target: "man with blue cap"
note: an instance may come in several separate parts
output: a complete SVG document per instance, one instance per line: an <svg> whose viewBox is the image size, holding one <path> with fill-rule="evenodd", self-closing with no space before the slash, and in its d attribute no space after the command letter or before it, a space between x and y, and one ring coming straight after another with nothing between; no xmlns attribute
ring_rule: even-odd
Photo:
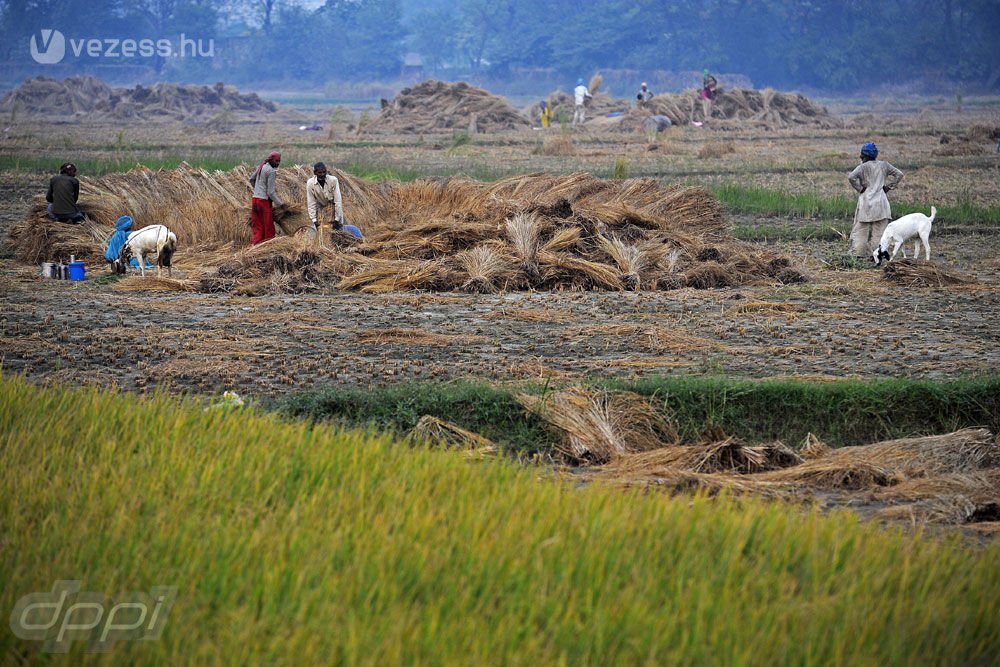
<svg viewBox="0 0 1000 667"><path fill-rule="evenodd" d="M879 243L882 235L892 216L889 202L886 193L896 187L903 178L903 172L884 160L877 160L878 149L874 143L870 142L861 146L860 155L861 163L849 174L848 181L859 194L853 225L850 236L850 253L857 257L871 257L875 246Z"/></svg>
<svg viewBox="0 0 1000 667"><path fill-rule="evenodd" d="M572 125L583 124L585 117L585 106L586 100L593 97L590 93L582 78L577 80L577 85L574 91L574 102L575 104Z"/></svg>

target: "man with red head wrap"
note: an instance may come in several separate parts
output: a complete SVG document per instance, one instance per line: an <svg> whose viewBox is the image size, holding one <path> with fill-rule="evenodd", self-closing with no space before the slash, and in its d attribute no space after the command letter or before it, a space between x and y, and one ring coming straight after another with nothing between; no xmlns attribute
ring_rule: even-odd
<svg viewBox="0 0 1000 667"><path fill-rule="evenodd" d="M250 178L253 189L251 213L252 239L252 246L275 237L275 231L273 209L275 205L280 206L284 204L277 193L276 188L277 179L276 170L280 163L281 157L280 153L275 151L269 154Z"/></svg>

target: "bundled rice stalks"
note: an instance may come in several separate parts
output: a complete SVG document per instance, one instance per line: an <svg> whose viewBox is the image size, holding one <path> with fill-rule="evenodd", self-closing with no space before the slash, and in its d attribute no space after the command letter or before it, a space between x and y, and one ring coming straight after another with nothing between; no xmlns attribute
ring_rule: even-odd
<svg viewBox="0 0 1000 667"><path fill-rule="evenodd" d="M827 488L858 489L896 484L906 478L925 477L949 473L964 473L994 466L1000 462L1000 447L987 429L966 429L949 434L889 441L862 446L833 449L798 466L764 474L763 478L771 481L792 482Z"/></svg>
<svg viewBox="0 0 1000 667"><path fill-rule="evenodd" d="M712 109L712 122L714 126L777 128L808 124L823 127L836 127L841 124L823 107L817 105L799 93L780 93L772 89L756 90L734 88L719 90ZM677 94L665 93L657 95L640 109L631 110L623 116L617 127L622 131L643 132L643 121L653 115L662 115L668 117L674 125L687 125L694 121L703 121L700 91L695 88Z"/></svg>
<svg viewBox="0 0 1000 667"><path fill-rule="evenodd" d="M213 86L158 83L150 87L137 86L131 89L112 88L102 81L90 76L72 76L60 81L40 76L23 83L5 96L0 105L0 111L9 112L16 108L30 115L67 115L86 114L89 119L144 120L185 120L215 116L221 112L274 113L278 107L254 94L241 94L233 87L218 83Z"/></svg>
<svg viewBox="0 0 1000 667"><path fill-rule="evenodd" d="M831 448L820 440L817 436L810 432L807 435L800 450L801 456L805 459L816 459L821 458L827 454Z"/></svg>
<svg viewBox="0 0 1000 667"><path fill-rule="evenodd" d="M503 99L464 82L451 83L433 80L427 80L411 88L404 88L380 113L373 121L364 127L363 132L371 134L406 134L444 132L454 130L491 133L508 130L525 129L530 128L530 122Z"/></svg>
<svg viewBox="0 0 1000 667"><path fill-rule="evenodd" d="M468 450L471 454L482 455L494 454L500 450L496 443L485 437L465 429L451 422L428 415L424 415L418 421L411 434L427 439L437 445L448 448L458 448Z"/></svg>
<svg viewBox="0 0 1000 667"><path fill-rule="evenodd" d="M903 479L901 474L889 467L861 460L833 461L826 457L821 459L808 461L799 466L761 474L760 479L771 482L789 483L813 488L829 490L857 490L868 489L878 486L889 486L897 483Z"/></svg>
<svg viewBox="0 0 1000 667"><path fill-rule="evenodd" d="M568 460L577 463L605 463L628 453L656 449L677 441L678 435L673 425L651 405L648 399L630 392L612 393L580 387L576 387L539 397L522 393L515 396L523 407L543 419L547 425L562 436L561 443L556 449Z"/></svg>
<svg viewBox="0 0 1000 667"><path fill-rule="evenodd" d="M932 262L908 259L889 262L883 270L883 279L901 285L909 287L941 287L976 284L975 279L944 269Z"/></svg>
<svg viewBox="0 0 1000 667"><path fill-rule="evenodd" d="M313 243L320 258L305 274L278 275L304 268L300 258L259 257L256 251L233 259L233 251L249 245L250 166L239 166L228 172L208 172L183 165L177 169L154 171L142 168L97 179L82 179L83 205L91 220L83 225L65 225L47 220L40 196L27 220L14 226L11 236L18 258L34 263L73 256L98 263L117 217L131 214L135 229L162 222L178 236L178 261L197 268L205 291L300 291L327 286L376 292L402 290L603 289L707 288L773 282L776 271L792 271L787 259L737 241L729 235L722 208L712 194L698 187L662 188L653 179L603 180L581 172L564 176L534 174L485 183L459 178L399 183L372 184L337 171L349 220L364 230L364 241L324 231L324 241ZM281 198L291 203L278 223L291 236L309 220L302 210L308 168L291 167L278 170L278 188ZM283 254L290 247L268 242L264 254Z"/></svg>
<svg viewBox="0 0 1000 667"><path fill-rule="evenodd" d="M751 474L768 470L782 469L800 464L803 458L779 442L756 445L751 445L737 438L729 437L722 440L695 445L671 446L620 457L607 466L617 475L665 476L678 472Z"/></svg>
<svg viewBox="0 0 1000 667"><path fill-rule="evenodd" d="M468 276L461 286L461 290L474 293L487 294L495 293L497 289L496 280L508 270L512 263L510 259L494 247L485 244L463 252L456 256L456 260Z"/></svg>

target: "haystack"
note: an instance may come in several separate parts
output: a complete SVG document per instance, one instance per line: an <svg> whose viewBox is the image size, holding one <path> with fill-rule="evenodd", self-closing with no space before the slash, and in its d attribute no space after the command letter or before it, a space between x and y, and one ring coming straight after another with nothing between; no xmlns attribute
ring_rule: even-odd
<svg viewBox="0 0 1000 667"><path fill-rule="evenodd" d="M433 80L427 80L411 88L404 88L362 131L371 134L414 134L457 131L492 133L509 130L527 129L531 124L502 98L463 82L451 83Z"/></svg>
<svg viewBox="0 0 1000 667"><path fill-rule="evenodd" d="M757 90L734 88L719 91L713 105L711 124L715 127L744 127L749 126L773 129L805 124L834 127L839 123L825 108L815 104L803 95L796 93L781 93L771 89ZM704 121L700 95L698 90L692 89L676 94L659 94L647 103L643 109L634 109L625 114L617 125L617 129L630 132L644 132L644 121L655 114L668 117L674 125L687 125L694 121Z"/></svg>
<svg viewBox="0 0 1000 667"><path fill-rule="evenodd" d="M253 94L242 94L236 89L220 82L212 86L157 83L151 87L137 86L131 89L112 88L102 81L90 76L74 76L59 80L39 76L26 81L5 96L0 105L0 111L25 113L31 115L59 116L86 114L88 119L141 120L187 120L213 116L223 111L258 113L271 113L277 111L277 106Z"/></svg>
<svg viewBox="0 0 1000 667"><path fill-rule="evenodd" d="M77 256L99 261L115 220L124 213L133 216L136 230L155 222L165 224L179 236L177 263L197 255L195 274L182 277L201 280L205 291L233 291L249 280L251 293L262 293L261 277L285 269L294 274L288 280L268 279L266 291L299 291L334 287L375 293L405 290L492 292L507 290L609 289L648 290L794 282L806 279L789 259L730 237L721 205L708 191L694 187L662 187L652 179L604 180L582 173L559 176L532 174L486 183L460 178L374 184L338 171L347 219L365 232L364 242L324 227L324 251L306 275L300 275L301 263L283 244L268 243L247 258L266 252L284 256L264 266L220 269L233 262L235 250L249 246L250 166L241 166L227 172L207 172L184 165L176 170L151 171L142 168L97 179L82 179L81 206L92 222L76 226L53 222L44 215L44 200L37 196L28 219L14 227L10 235L18 258L31 263ZM292 167L278 170L278 190L282 199L293 204L281 227L293 231L308 222L301 205L309 169Z"/></svg>

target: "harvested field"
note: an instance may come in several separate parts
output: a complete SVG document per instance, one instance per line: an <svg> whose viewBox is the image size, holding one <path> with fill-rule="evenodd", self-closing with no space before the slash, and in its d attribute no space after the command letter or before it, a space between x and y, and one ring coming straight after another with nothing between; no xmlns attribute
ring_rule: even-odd
<svg viewBox="0 0 1000 667"><path fill-rule="evenodd" d="M256 94L242 94L236 89L220 82L212 86L158 83L150 87L139 86L129 89L111 87L99 79L89 76L74 76L61 80L40 76L26 81L6 95L0 103L0 112L48 116L68 116L85 115L90 122L98 119L119 120L187 120L210 117L223 112L270 113L277 111L276 105L262 99Z"/></svg>
<svg viewBox="0 0 1000 667"><path fill-rule="evenodd" d="M447 131L466 131L470 133L493 133L506 130L525 129L529 126L528 120L519 114L504 98L493 95L484 90L463 82L453 83L432 80L428 80L410 88L403 89L379 114L374 120L362 129L363 134L414 134Z"/></svg>

